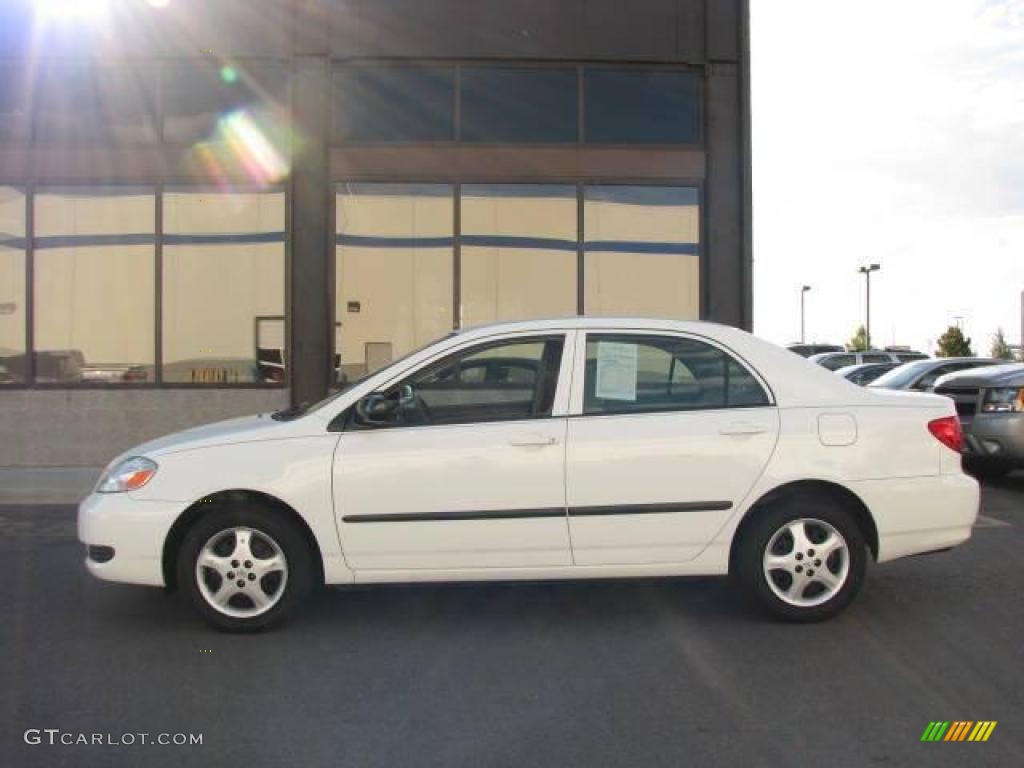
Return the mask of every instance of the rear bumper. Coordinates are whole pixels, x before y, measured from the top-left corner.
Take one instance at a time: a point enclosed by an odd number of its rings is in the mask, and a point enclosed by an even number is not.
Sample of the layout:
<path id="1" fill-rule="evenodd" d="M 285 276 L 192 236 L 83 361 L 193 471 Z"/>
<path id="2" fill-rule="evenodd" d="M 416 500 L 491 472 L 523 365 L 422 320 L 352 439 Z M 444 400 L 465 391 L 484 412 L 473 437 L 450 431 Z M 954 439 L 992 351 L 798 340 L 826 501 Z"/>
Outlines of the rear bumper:
<path id="1" fill-rule="evenodd" d="M 878 532 L 879 542 L 878 562 L 882 562 L 906 556 L 950 548 L 969 539 L 978 514 L 980 503 L 980 490 L 977 481 L 966 475 L 958 473 L 925 477 L 859 481 L 850 487 L 863 499 L 873 515 Z"/>
<path id="2" fill-rule="evenodd" d="M 155 586 L 164 586 L 162 562 L 163 547 L 168 532 L 182 510 L 179 503 L 134 500 L 127 494 L 97 494 L 93 493 L 80 503 L 78 513 L 78 537 L 86 547 L 85 565 L 90 573 L 96 577 L 105 580 Z"/>
<path id="3" fill-rule="evenodd" d="M 965 455 L 971 459 L 985 459 L 1018 466 L 1024 466 L 1024 414 L 1011 414 L 978 414 L 964 424 L 965 440 Z"/>

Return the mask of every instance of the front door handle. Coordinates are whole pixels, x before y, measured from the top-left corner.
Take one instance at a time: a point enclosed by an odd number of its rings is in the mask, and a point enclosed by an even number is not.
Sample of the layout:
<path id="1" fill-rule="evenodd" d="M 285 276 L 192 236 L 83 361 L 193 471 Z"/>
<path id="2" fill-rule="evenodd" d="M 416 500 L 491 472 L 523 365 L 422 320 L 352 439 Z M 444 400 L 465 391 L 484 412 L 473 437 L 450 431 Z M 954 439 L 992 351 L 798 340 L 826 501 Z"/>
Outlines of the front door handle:
<path id="1" fill-rule="evenodd" d="M 767 431 L 763 426 L 757 424 L 746 422 L 736 422 L 722 427 L 719 431 L 719 434 L 727 436 L 743 436 L 763 434 Z"/>
<path id="2" fill-rule="evenodd" d="M 558 443 L 558 438 L 551 436 L 532 435 L 534 436 L 526 436 L 518 438 L 514 438 L 509 441 L 510 445 L 516 447 L 539 447 L 555 445 Z"/>

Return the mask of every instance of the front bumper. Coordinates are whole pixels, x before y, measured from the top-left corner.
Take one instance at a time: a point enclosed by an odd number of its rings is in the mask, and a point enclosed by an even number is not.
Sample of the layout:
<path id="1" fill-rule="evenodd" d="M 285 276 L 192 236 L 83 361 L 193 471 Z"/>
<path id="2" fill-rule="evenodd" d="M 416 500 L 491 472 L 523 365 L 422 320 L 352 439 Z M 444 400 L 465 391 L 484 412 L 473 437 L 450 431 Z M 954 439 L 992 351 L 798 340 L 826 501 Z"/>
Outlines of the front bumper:
<path id="1" fill-rule="evenodd" d="M 991 460 L 1017 466 L 1024 466 L 1024 413 L 1003 413 L 999 414 L 977 414 L 963 424 L 965 436 L 965 454 L 968 458 Z"/>
<path id="2" fill-rule="evenodd" d="M 170 528 L 182 511 L 182 504 L 174 502 L 163 502 L 134 499 L 130 494 L 101 494 L 93 493 L 80 503 L 78 511 L 78 538 L 91 553 L 104 552 L 97 560 L 87 554 L 85 564 L 91 574 L 105 580 L 155 586 L 165 586 L 162 563 L 163 546 Z M 104 548 L 113 549 L 113 556 L 105 559 L 107 553 Z"/>

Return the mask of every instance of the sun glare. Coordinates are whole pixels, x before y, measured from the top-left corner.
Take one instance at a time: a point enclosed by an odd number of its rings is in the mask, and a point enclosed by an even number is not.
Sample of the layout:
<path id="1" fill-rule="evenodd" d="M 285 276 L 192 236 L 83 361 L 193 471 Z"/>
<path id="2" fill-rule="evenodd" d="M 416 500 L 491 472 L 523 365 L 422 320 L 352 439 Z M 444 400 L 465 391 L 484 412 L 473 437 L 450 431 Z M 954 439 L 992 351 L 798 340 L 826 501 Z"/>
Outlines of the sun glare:
<path id="1" fill-rule="evenodd" d="M 45 20 L 50 21 L 93 19 L 104 16 L 110 10 L 110 0 L 33 0 L 36 13 Z"/>

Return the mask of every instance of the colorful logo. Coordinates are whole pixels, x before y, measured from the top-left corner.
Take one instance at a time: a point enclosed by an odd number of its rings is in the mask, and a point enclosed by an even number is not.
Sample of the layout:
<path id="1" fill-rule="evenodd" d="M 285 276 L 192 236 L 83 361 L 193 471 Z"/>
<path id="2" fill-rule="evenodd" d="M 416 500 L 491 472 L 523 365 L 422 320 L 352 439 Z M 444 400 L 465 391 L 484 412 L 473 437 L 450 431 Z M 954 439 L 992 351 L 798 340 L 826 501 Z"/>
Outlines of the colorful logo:
<path id="1" fill-rule="evenodd" d="M 987 741 L 995 728 L 997 721 L 934 721 L 929 723 L 921 738 L 921 742 L 948 741 Z"/>

